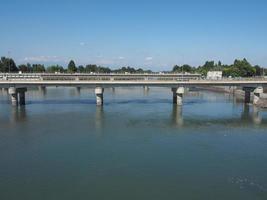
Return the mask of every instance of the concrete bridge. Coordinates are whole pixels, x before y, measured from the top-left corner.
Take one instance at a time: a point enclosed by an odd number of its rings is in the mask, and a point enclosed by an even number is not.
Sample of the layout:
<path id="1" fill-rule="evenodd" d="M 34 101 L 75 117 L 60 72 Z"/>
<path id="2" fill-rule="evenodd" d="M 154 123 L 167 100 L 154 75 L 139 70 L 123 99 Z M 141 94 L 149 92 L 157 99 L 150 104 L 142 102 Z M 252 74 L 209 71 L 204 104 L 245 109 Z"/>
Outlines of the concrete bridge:
<path id="1" fill-rule="evenodd" d="M 82 87 L 95 87 L 96 103 L 98 105 L 103 105 L 103 96 L 105 87 L 118 87 L 139 86 L 143 86 L 146 91 L 150 87 L 170 87 L 173 94 L 173 104 L 182 105 L 184 90 L 185 87 L 212 86 L 229 86 L 233 90 L 238 86 L 243 88 L 245 92 L 245 103 L 251 103 L 251 93 L 254 94 L 253 102 L 255 103 L 259 98 L 260 94 L 263 93 L 263 87 L 267 86 L 267 79 L 261 78 L 235 79 L 207 80 L 203 80 L 199 74 L 0 74 L 0 87 L 8 89 L 8 92 L 11 97 L 11 101 L 13 105 L 25 105 L 25 93 L 28 87 L 38 87 L 61 86 L 71 86 L 79 88 Z"/>

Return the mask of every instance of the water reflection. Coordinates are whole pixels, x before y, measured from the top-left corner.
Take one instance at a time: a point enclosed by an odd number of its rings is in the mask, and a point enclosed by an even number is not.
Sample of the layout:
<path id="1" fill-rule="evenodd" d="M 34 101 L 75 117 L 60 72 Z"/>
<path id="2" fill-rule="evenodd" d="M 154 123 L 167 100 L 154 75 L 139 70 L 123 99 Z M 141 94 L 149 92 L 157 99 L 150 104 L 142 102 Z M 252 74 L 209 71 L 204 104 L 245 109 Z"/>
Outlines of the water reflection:
<path id="1" fill-rule="evenodd" d="M 96 130 L 100 130 L 101 131 L 104 125 L 104 107 L 102 106 L 96 106 L 95 117 L 95 126 Z"/>
<path id="2" fill-rule="evenodd" d="M 11 112 L 10 119 L 11 123 L 14 122 L 19 122 L 26 121 L 27 117 L 26 111 L 26 107 L 25 106 L 21 106 L 17 107 L 16 106 L 12 106 L 11 108 Z"/>
<path id="3" fill-rule="evenodd" d="M 262 123 L 262 116 L 260 114 L 260 108 L 259 108 L 255 106 L 253 108 L 252 118 L 255 125 L 256 123 L 258 125 Z"/>
<path id="4" fill-rule="evenodd" d="M 38 90 L 43 97 L 46 96 L 47 90 L 45 86 L 40 86 L 39 85 Z"/>
<path id="5" fill-rule="evenodd" d="M 183 106 L 179 106 L 174 104 L 172 108 L 171 119 L 171 124 L 175 126 L 176 127 L 185 127 L 183 128 L 190 127 L 198 125 L 196 126 L 216 125 L 220 125 L 227 124 L 227 126 L 233 127 L 237 127 L 248 126 L 252 124 L 256 125 L 267 126 L 267 122 L 265 118 L 264 120 L 261 115 L 261 109 L 255 106 L 243 105 L 243 109 L 240 113 L 239 117 L 234 116 L 226 116 L 220 117 L 222 116 L 214 117 L 210 118 L 210 117 L 204 115 L 202 116 L 192 116 L 187 115 L 186 110 L 184 114 L 183 111 Z"/>
<path id="6" fill-rule="evenodd" d="M 182 106 L 181 106 L 174 104 L 173 103 L 172 116 L 172 124 L 179 127 L 182 127 L 184 123 L 184 121 L 182 113 Z"/>
<path id="7" fill-rule="evenodd" d="M 75 97 L 79 95 L 79 89 L 77 88 L 70 88 L 69 91 L 69 96 L 71 97 Z"/>
<path id="8" fill-rule="evenodd" d="M 78 96 L 80 96 L 81 90 L 81 88 L 80 87 L 76 87 L 76 92 Z"/>
<path id="9" fill-rule="evenodd" d="M 8 94 L 8 88 L 2 88 L 1 90 L 2 94 Z"/>
<path id="10" fill-rule="evenodd" d="M 149 93 L 149 87 L 147 86 L 143 86 L 143 92 L 144 96 L 147 96 Z"/>
<path id="11" fill-rule="evenodd" d="M 246 122 L 252 122 L 257 125 L 260 125 L 262 122 L 262 118 L 260 114 L 260 108 L 259 108 L 255 106 L 250 106 L 246 104 L 244 104 L 243 112 L 242 113 L 241 117 L 241 121 Z"/>

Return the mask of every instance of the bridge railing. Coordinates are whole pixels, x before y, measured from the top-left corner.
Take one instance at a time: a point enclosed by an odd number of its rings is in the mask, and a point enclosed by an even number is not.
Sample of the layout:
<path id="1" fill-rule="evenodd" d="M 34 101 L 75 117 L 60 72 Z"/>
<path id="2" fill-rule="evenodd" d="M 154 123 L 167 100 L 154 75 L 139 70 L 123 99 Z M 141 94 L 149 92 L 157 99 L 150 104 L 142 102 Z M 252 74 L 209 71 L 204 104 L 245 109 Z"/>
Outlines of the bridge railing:
<path id="1" fill-rule="evenodd" d="M 0 73 L 0 80 L 25 80 L 34 81 L 38 80 L 49 81 L 163 81 L 161 82 L 168 81 L 173 81 L 177 82 L 182 81 L 196 81 L 194 80 L 203 81 L 217 82 L 224 81 L 258 81 L 267 80 L 267 77 L 257 77 L 235 78 L 227 78 L 225 77 L 221 79 L 214 80 L 210 79 L 206 79 L 202 77 L 198 74 L 112 74 L 62 74 L 40 73 Z"/>
<path id="2" fill-rule="evenodd" d="M 45 74 L 20 74 L 16 73 L 18 74 L 0 74 L 0 80 L 33 80 L 54 81 L 108 81 L 183 81 L 196 80 L 200 79 L 200 75 L 196 74 L 187 74 L 189 75 L 179 74 Z"/>

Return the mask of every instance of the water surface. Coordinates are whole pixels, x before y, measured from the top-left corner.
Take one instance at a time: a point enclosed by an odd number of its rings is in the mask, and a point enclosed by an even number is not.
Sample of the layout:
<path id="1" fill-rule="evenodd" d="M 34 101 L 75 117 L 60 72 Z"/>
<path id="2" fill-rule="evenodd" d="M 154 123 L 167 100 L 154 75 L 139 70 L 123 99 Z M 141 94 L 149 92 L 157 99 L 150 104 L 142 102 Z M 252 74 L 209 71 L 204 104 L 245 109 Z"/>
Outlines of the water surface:
<path id="1" fill-rule="evenodd" d="M 0 92 L 0 199 L 6 200 L 21 199 L 29 200 L 44 199 L 54 200 L 65 199 L 182 199 L 267 199 L 267 111 L 244 105 L 231 96 L 225 94 L 205 92 L 191 92 L 186 94 L 183 108 L 172 105 L 172 94 L 170 89 L 152 88 L 147 92 L 140 88 L 105 88 L 103 108 L 95 105 L 94 89 L 83 88 L 79 91 L 75 88 L 48 88 L 44 90 L 33 89 L 27 92 L 26 100 L 27 106 L 17 108 L 10 106 L 6 92 Z"/>

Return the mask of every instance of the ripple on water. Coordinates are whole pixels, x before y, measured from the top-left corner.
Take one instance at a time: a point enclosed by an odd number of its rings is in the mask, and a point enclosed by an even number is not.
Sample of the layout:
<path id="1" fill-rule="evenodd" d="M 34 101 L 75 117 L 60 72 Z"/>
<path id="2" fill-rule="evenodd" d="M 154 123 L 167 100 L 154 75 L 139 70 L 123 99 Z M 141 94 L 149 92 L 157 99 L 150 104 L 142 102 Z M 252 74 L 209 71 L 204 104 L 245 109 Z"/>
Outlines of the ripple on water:
<path id="1" fill-rule="evenodd" d="M 228 179 L 231 184 L 237 185 L 241 190 L 247 190 L 257 192 L 263 192 L 263 193 L 267 192 L 267 186 L 264 185 L 259 183 L 258 181 L 252 178 L 248 177 L 232 177 Z"/>

